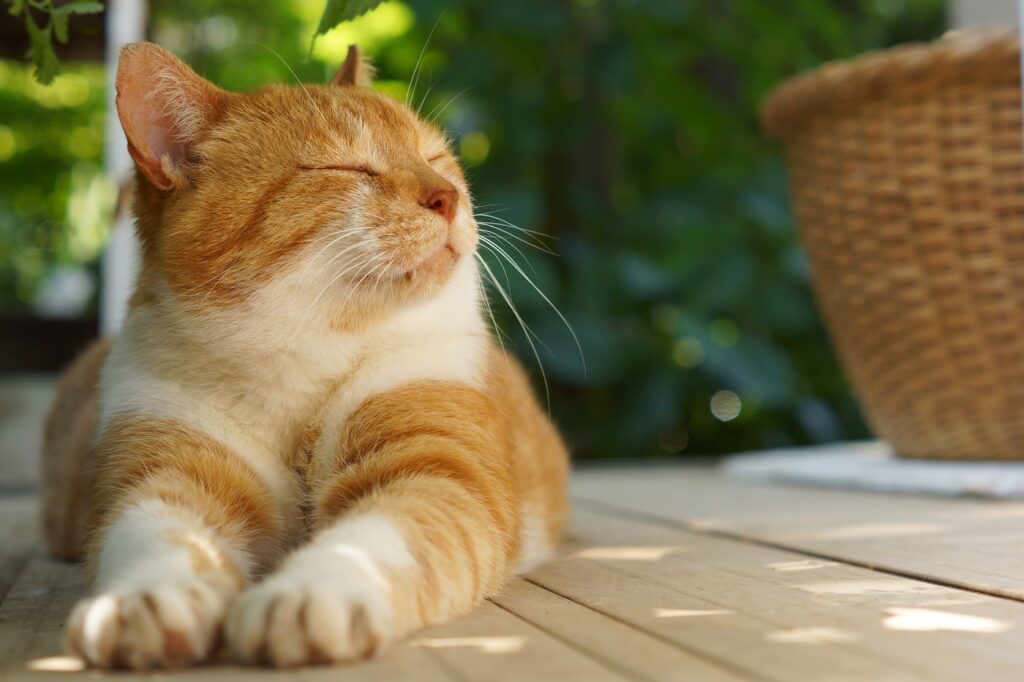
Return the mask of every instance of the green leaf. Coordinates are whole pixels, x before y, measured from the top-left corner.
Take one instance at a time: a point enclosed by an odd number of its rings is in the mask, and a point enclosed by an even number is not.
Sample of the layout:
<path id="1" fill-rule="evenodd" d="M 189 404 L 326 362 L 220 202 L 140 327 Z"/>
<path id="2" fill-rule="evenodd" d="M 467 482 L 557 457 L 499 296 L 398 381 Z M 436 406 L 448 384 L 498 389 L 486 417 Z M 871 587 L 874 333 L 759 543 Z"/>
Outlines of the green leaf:
<path id="1" fill-rule="evenodd" d="M 54 35 L 61 44 L 66 44 L 68 40 L 68 14 L 55 9 L 51 14 L 51 23 Z"/>
<path id="2" fill-rule="evenodd" d="M 383 2 L 383 0 L 327 0 L 325 9 L 314 37 L 326 33 L 338 25 L 355 18 L 371 10 Z"/>
<path id="3" fill-rule="evenodd" d="M 104 6 L 102 2 L 87 0 L 75 0 L 54 9 L 54 13 L 77 14 L 91 14 L 103 12 Z"/>
<path id="4" fill-rule="evenodd" d="M 53 9 L 51 13 L 53 28 L 56 39 L 62 44 L 68 42 L 68 19 L 71 14 L 89 14 L 103 12 L 103 3 L 89 0 L 76 0 L 74 1 Z"/>
<path id="5" fill-rule="evenodd" d="M 59 61 L 53 49 L 51 44 L 47 43 L 42 53 L 40 60 L 36 62 L 36 70 L 35 74 L 37 79 L 41 84 L 46 85 L 50 84 L 59 73 L 60 68 Z"/>
<path id="6" fill-rule="evenodd" d="M 52 31 L 50 23 L 44 28 L 39 28 L 32 18 L 30 12 L 25 12 L 26 27 L 30 40 L 30 46 L 29 55 L 35 64 L 36 68 L 35 74 L 38 81 L 45 85 L 51 83 L 59 71 L 59 62 L 53 49 L 51 35 Z"/>
<path id="7" fill-rule="evenodd" d="M 11 5 L 9 10 L 9 14 L 13 15 L 17 15 L 21 14 L 24 9 L 24 0 L 9 0 Z"/>

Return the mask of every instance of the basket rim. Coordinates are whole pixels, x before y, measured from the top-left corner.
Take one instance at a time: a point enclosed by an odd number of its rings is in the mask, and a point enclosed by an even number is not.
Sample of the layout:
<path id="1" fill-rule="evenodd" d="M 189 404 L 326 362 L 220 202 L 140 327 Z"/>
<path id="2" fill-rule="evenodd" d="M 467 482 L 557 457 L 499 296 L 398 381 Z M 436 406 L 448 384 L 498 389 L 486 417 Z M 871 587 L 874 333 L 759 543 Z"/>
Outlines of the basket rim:
<path id="1" fill-rule="evenodd" d="M 870 51 L 852 59 L 831 61 L 805 73 L 791 77 L 769 92 L 762 101 L 759 120 L 767 133 L 784 142 L 796 133 L 813 117 L 834 112 L 867 99 L 877 99 L 907 83 L 929 79 L 934 84 L 948 83 L 960 79 L 968 79 L 973 82 L 1006 74 L 1006 69 L 1020 70 L 1020 52 L 1017 30 L 1003 26 L 989 26 L 949 32 L 931 42 L 910 43 L 890 48 Z"/>

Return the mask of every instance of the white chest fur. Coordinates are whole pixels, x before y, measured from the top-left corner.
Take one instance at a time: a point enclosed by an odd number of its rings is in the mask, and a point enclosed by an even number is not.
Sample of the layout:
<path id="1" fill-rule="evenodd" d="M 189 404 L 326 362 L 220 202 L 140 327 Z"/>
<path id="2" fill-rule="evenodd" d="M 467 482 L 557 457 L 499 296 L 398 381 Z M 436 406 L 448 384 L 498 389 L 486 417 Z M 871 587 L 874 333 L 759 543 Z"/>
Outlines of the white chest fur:
<path id="1" fill-rule="evenodd" d="M 120 415 L 176 420 L 209 435 L 240 453 L 271 481 L 276 463 L 293 448 L 295 435 L 318 414 L 325 415 L 323 439 L 336 437 L 346 418 L 366 398 L 416 380 L 440 379 L 480 385 L 490 336 L 481 314 L 475 262 L 466 258 L 440 294 L 424 302 L 402 308 L 379 325 L 358 333 L 342 333 L 312 326 L 296 329 L 295 306 L 281 291 L 269 286 L 245 310 L 220 314 L 193 321 L 167 307 L 135 310 L 115 344 L 104 370 L 101 389 L 101 428 Z"/>

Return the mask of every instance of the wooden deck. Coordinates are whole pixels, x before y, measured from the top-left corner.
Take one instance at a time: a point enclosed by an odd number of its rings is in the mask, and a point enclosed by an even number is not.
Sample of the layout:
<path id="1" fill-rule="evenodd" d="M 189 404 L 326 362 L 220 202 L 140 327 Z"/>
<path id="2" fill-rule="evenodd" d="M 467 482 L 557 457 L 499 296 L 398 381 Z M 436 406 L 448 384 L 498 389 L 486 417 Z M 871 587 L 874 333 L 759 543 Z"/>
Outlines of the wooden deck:
<path id="1" fill-rule="evenodd" d="M 456 622 L 422 631 L 373 662 L 337 668 L 275 673 L 223 665 L 163 676 L 159 679 L 276 676 L 289 679 L 457 681 L 680 680 L 934 680 L 1019 679 L 1024 669 L 1024 503 L 949 501 L 793 488 L 738 482 L 697 466 L 578 471 L 572 488 L 576 507 L 561 558 L 512 582 L 502 594 Z M 71 606 L 84 590 L 81 568 L 48 560 L 40 554 L 35 527 L 35 498 L 30 492 L 9 490 L 0 497 L 0 661 L 13 681 L 67 676 L 78 662 L 60 656 L 61 627 Z"/>

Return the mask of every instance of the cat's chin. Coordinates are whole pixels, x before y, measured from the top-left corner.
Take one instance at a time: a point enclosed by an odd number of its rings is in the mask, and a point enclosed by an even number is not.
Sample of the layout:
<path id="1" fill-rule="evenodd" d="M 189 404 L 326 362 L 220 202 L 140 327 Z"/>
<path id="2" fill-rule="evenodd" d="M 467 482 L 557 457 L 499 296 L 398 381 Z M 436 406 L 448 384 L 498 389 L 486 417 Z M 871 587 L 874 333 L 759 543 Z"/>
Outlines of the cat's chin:
<path id="1" fill-rule="evenodd" d="M 417 265 L 411 269 L 403 273 L 402 280 L 412 283 L 417 280 L 446 279 L 450 275 L 459 259 L 459 255 L 451 242 L 447 242 L 436 249 Z"/>
<path id="2" fill-rule="evenodd" d="M 395 269 L 390 277 L 392 291 L 404 298 L 422 299 L 429 296 L 439 290 L 448 282 L 462 257 L 450 242 L 436 248 L 410 268 Z"/>

